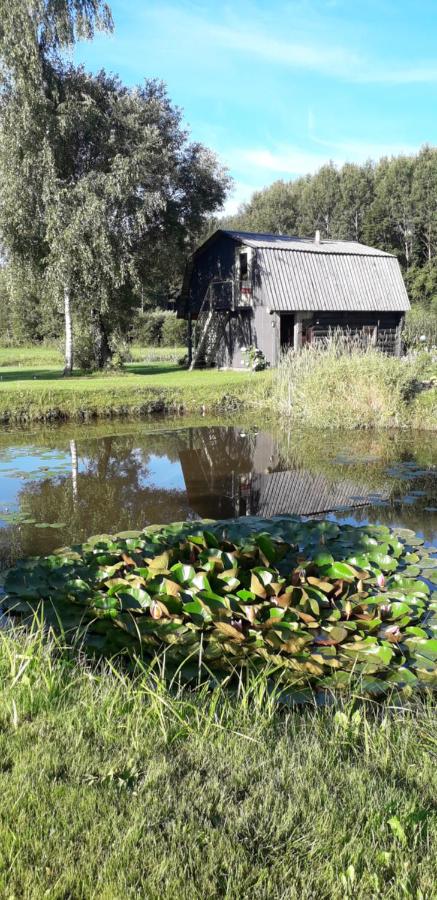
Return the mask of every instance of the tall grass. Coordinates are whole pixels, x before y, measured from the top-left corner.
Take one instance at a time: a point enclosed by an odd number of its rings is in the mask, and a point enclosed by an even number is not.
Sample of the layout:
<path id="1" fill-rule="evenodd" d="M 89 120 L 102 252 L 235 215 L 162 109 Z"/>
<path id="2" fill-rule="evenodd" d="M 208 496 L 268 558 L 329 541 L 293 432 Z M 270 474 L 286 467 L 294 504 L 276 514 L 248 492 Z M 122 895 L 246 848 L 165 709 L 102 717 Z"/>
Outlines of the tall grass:
<path id="1" fill-rule="evenodd" d="M 161 659 L 147 666 L 140 661 L 130 675 L 112 663 L 92 665 L 78 655 L 67 654 L 59 642 L 47 641 L 38 625 L 31 631 L 0 632 L 0 895 L 5 897 L 100 898 L 160 897 L 164 900 L 203 898 L 312 898 L 433 898 L 437 875 L 437 822 L 436 711 L 430 699 L 365 706 L 352 697 L 335 707 L 323 709 L 280 710 L 263 677 L 254 678 L 232 693 L 221 687 L 210 691 L 203 684 L 192 690 L 164 683 Z"/>
<path id="2" fill-rule="evenodd" d="M 311 426 L 326 427 L 381 427 L 406 425 L 411 411 L 410 404 L 414 401 L 416 389 L 424 376 L 429 363 L 419 359 L 408 360 L 385 355 L 370 345 L 364 346 L 351 338 L 334 335 L 321 342 L 303 348 L 297 352 L 291 350 L 283 355 L 273 377 L 273 404 L 283 413 Z"/>

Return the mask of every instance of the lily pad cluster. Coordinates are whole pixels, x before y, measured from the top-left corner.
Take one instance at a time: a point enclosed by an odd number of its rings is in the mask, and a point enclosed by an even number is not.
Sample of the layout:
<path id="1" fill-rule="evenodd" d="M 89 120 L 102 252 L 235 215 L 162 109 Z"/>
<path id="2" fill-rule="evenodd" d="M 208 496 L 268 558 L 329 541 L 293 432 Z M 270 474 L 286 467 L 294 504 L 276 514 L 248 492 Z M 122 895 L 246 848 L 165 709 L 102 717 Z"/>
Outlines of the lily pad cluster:
<path id="1" fill-rule="evenodd" d="M 407 529 L 390 530 L 385 526 L 342 526 L 329 521 L 303 521 L 293 517 L 277 517 L 267 520 L 247 518 L 227 522 L 187 523 L 150 527 L 142 531 L 96 536 L 83 545 L 62 549 L 48 557 L 24 560 L 6 574 L 2 606 L 23 616 L 42 608 L 46 621 L 77 637 L 93 652 L 155 655 L 164 651 L 167 666 L 190 677 L 196 673 L 221 678 L 245 669 L 273 671 L 288 689 L 334 690 L 359 685 L 360 690 L 374 694 L 424 685 L 437 685 L 437 591 L 432 588 L 437 578 L 436 548 L 425 548 L 423 540 Z"/>

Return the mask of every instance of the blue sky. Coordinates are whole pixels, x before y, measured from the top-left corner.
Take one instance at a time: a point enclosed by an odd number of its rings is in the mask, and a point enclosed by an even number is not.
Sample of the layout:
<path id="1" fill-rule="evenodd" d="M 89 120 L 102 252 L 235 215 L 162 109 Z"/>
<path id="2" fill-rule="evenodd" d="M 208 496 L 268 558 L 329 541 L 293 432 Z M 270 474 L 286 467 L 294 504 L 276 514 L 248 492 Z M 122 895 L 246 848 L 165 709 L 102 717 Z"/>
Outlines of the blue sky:
<path id="1" fill-rule="evenodd" d="M 437 144 L 437 0 L 289 0 L 251 0 L 231 4 L 185 0 L 112 0 L 115 29 L 113 36 L 99 36 L 90 44 L 79 44 L 74 58 L 94 71 L 102 67 L 117 74 L 131 86 L 149 76 L 165 80 L 172 100 L 182 108 L 193 137 L 214 148 L 236 182 L 226 210 L 233 211 L 256 190 L 280 178 L 292 178 L 315 170 L 324 162 L 362 161 L 384 155 L 416 151 L 424 143 Z"/>

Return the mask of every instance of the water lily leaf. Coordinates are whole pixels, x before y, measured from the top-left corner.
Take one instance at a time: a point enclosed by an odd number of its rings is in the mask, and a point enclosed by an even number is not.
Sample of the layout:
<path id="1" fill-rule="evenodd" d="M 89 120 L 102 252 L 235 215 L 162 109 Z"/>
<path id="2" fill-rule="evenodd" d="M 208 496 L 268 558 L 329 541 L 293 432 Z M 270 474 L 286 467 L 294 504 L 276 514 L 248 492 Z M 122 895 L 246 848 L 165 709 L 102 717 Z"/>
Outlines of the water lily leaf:
<path id="1" fill-rule="evenodd" d="M 251 577 L 250 588 L 251 593 L 255 594 L 256 597 L 265 598 L 267 597 L 267 592 L 265 587 L 260 580 L 256 574 L 252 573 Z"/>
<path id="2" fill-rule="evenodd" d="M 177 563 L 170 568 L 170 572 L 174 580 L 181 585 L 185 585 L 190 583 L 195 576 L 196 573 L 194 567 L 191 565 L 181 563 Z"/>
<path id="3" fill-rule="evenodd" d="M 410 613 L 410 606 L 406 603 L 399 602 L 395 602 L 390 604 L 389 613 L 389 618 L 391 620 L 400 618 L 406 614 L 406 613 Z"/>
<path id="4" fill-rule="evenodd" d="M 435 569 L 424 569 L 421 573 L 422 577 L 433 584 L 437 584 L 437 570 Z"/>
<path id="5" fill-rule="evenodd" d="M 161 554 L 152 558 L 147 560 L 149 568 L 155 572 L 167 572 L 169 568 L 170 558 L 170 553 L 166 551 Z"/>
<path id="6" fill-rule="evenodd" d="M 256 536 L 255 541 L 257 545 L 260 549 L 268 564 L 276 562 L 277 556 L 277 549 L 271 538 L 268 534 L 262 533 Z"/>
<path id="7" fill-rule="evenodd" d="M 120 599 L 123 609 L 136 609 L 134 608 L 145 609 L 151 606 L 151 596 L 144 590 L 136 588 L 131 588 L 127 590 L 123 588 L 116 595 Z"/>
<path id="8" fill-rule="evenodd" d="M 227 623 L 220 622 L 216 622 L 214 627 L 216 631 L 218 631 L 223 635 L 239 642 L 244 642 L 245 638 L 243 634 L 238 629 L 231 625 Z"/>
<path id="9" fill-rule="evenodd" d="M 335 562 L 332 564 L 321 567 L 321 571 L 324 576 L 335 579 L 341 579 L 351 581 L 360 574 L 359 572 L 349 564 L 341 562 Z"/>
<path id="10" fill-rule="evenodd" d="M 331 583 L 315 577 L 309 576 L 307 580 L 310 585 L 314 585 L 316 587 L 321 591 L 325 593 L 331 593 L 335 586 Z"/>
<path id="11" fill-rule="evenodd" d="M 313 560 L 314 565 L 318 567 L 329 566 L 334 563 L 334 558 L 330 552 L 324 551 L 320 551 L 314 555 Z"/>

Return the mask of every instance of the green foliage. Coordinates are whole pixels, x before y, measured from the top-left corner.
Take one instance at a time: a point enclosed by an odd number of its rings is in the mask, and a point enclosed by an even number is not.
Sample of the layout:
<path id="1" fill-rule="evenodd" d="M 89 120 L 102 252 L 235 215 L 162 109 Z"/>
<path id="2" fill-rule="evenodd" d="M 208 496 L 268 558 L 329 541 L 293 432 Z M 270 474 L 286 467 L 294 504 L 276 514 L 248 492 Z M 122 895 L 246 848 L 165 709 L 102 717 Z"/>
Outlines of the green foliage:
<path id="1" fill-rule="evenodd" d="M 422 546 L 424 542 L 411 531 L 380 526 L 356 527 L 325 522 L 305 522 L 286 517 L 263 520 L 247 518 L 209 525 L 186 523 L 91 538 L 85 545 L 66 548 L 49 557 L 24 560 L 6 574 L 3 606 L 17 613 L 42 615 L 48 625 L 60 626 L 66 639 L 78 640 L 96 654 L 140 653 L 151 657 L 165 649 L 167 671 L 216 680 L 232 677 L 237 671 L 274 671 L 288 697 L 312 700 L 312 693 L 357 687 L 375 695 L 437 683 L 437 596 L 419 574 L 434 582 L 437 560 Z M 417 563 L 412 569 L 409 564 L 412 552 Z"/>
<path id="2" fill-rule="evenodd" d="M 161 343 L 162 333 L 162 329 L 164 321 L 164 311 L 149 311 L 144 313 L 138 313 L 133 322 L 131 334 L 135 343 L 145 346 L 159 346 Z"/>
<path id="3" fill-rule="evenodd" d="M 178 319 L 175 313 L 167 313 L 164 318 L 161 334 L 161 345 L 164 347 L 178 347 L 185 346 L 187 342 L 187 325 L 186 321 L 182 319 Z"/>
<path id="4" fill-rule="evenodd" d="M 250 201 L 241 208 L 236 216 L 224 221 L 225 227 L 312 236 L 318 228 L 323 238 L 355 240 L 373 245 L 396 255 L 405 269 L 410 296 L 413 302 L 429 302 L 435 295 L 435 263 L 437 256 L 437 149 L 425 146 L 416 156 L 400 156 L 360 165 L 348 163 L 337 169 L 331 162 L 314 174 L 288 182 L 278 181 L 264 190 L 254 193 Z"/>
<path id="5" fill-rule="evenodd" d="M 254 346 L 251 346 L 242 351 L 243 358 L 245 361 L 245 365 L 254 371 L 262 371 L 266 369 L 268 365 L 267 361 L 263 352 Z"/>
<path id="6" fill-rule="evenodd" d="M 69 305 L 77 324 L 90 332 L 95 366 L 102 368 L 110 355 L 110 336 L 115 331 L 127 331 L 132 312 L 145 292 L 149 298 L 163 293 L 163 283 L 169 295 L 174 291 L 186 253 L 204 224 L 205 217 L 223 204 L 229 180 L 213 153 L 198 143 L 190 143 L 178 109 L 173 106 L 162 84 L 151 79 L 133 90 L 123 86 L 118 78 L 101 72 L 94 76 L 67 63 L 57 52 L 83 34 L 91 35 L 95 26 L 111 26 L 108 11 L 98 0 L 65 0 L 58 4 L 36 1 L 19 7 L 20 18 L 28 20 L 23 32 L 23 45 L 38 63 L 25 70 L 20 54 L 10 49 L 16 39 L 10 14 L 0 34 L 0 56 L 10 68 L 0 104 L 0 232 L 13 266 L 34 270 L 45 285 L 38 295 L 50 298 L 60 311 L 65 307 L 66 334 L 70 334 Z"/>
<path id="7" fill-rule="evenodd" d="M 426 306 L 422 304 L 414 305 L 406 315 L 403 333 L 403 338 L 408 349 L 421 350 L 429 350 L 437 347 L 437 302 L 431 306 Z"/>
<path id="8" fill-rule="evenodd" d="M 408 269 L 405 275 L 405 279 L 410 298 L 413 304 L 419 304 L 423 307 L 429 309 L 436 317 L 437 313 L 437 260 L 432 259 L 426 262 L 423 266 L 415 265 Z"/>
<path id="9" fill-rule="evenodd" d="M 185 321 L 177 318 L 176 313 L 156 310 L 152 310 L 142 313 L 138 313 L 134 320 L 131 331 L 132 339 L 143 346 L 161 347 L 181 347 L 186 344 L 187 336 L 187 325 Z"/>
<path id="10" fill-rule="evenodd" d="M 307 346 L 298 352 L 290 351 L 283 356 L 278 367 L 273 373 L 273 403 L 278 410 L 308 425 L 322 427 L 374 427 L 403 426 L 408 423 L 416 393 L 422 381 L 432 378 L 437 370 L 431 358 L 405 359 L 388 356 L 371 347 L 363 348 L 346 339 L 341 339 L 334 335 L 321 346 Z M 434 413 L 422 423 L 422 427 L 435 427 L 437 422 L 437 409 Z"/>

